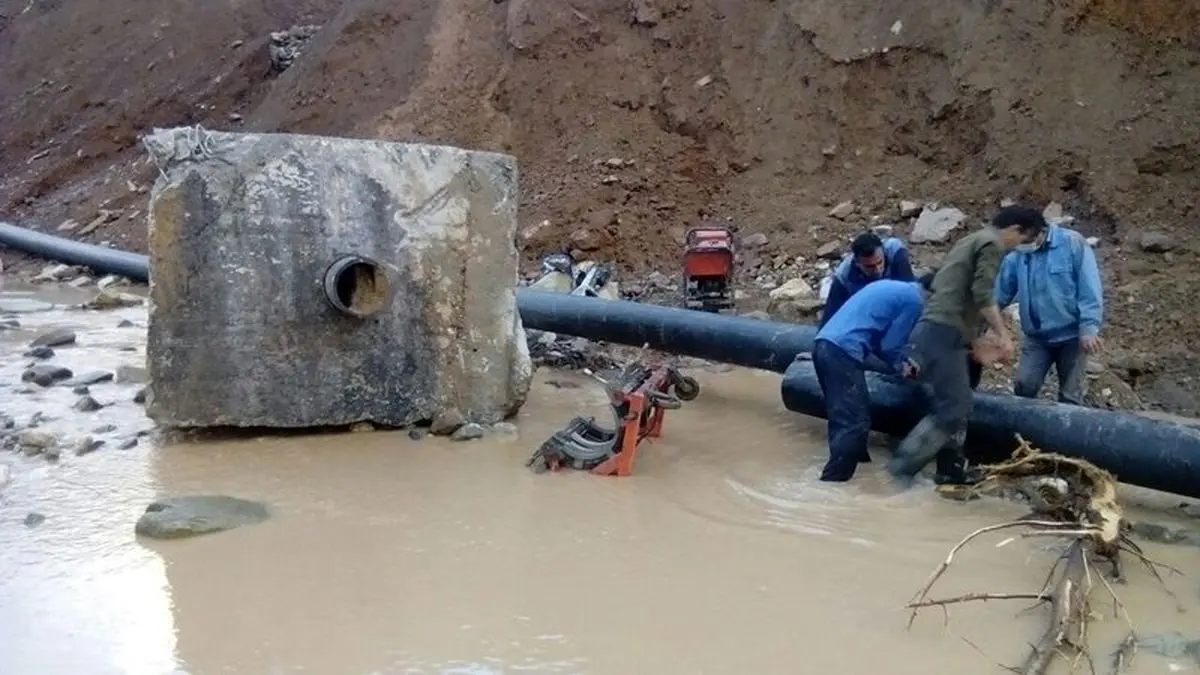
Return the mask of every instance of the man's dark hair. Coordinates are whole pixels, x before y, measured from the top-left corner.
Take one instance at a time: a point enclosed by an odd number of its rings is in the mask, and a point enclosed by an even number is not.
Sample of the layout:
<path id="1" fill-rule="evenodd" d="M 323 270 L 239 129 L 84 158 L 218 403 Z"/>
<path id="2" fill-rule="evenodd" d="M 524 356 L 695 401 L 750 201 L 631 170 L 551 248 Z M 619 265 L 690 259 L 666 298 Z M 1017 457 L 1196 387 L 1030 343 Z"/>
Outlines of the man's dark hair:
<path id="1" fill-rule="evenodd" d="M 854 239 L 851 245 L 851 250 L 855 258 L 859 258 L 872 256 L 876 251 L 882 248 L 883 244 L 879 236 L 873 232 L 865 232 Z"/>
<path id="2" fill-rule="evenodd" d="M 936 268 L 922 275 L 918 278 L 918 282 L 925 291 L 932 291 L 933 280 L 937 272 Z"/>
<path id="3" fill-rule="evenodd" d="M 992 220 L 991 226 L 996 229 L 1001 230 L 1016 226 L 1022 235 L 1037 234 L 1046 229 L 1047 224 L 1041 212 L 1029 207 L 1014 205 L 1002 208 Z"/>

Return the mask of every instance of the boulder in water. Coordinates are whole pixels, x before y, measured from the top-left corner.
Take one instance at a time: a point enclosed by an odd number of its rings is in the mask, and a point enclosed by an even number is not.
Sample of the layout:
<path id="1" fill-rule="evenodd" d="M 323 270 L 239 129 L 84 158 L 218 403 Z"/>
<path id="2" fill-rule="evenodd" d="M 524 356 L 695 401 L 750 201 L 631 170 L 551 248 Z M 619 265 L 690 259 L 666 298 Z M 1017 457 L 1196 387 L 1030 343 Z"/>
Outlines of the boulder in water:
<path id="1" fill-rule="evenodd" d="M 199 495 L 164 499 L 151 503 L 136 523 L 135 532 L 139 535 L 156 539 L 178 539 L 227 530 L 242 526 L 260 523 L 269 517 L 269 511 L 264 504 L 234 497 L 215 495 Z"/>

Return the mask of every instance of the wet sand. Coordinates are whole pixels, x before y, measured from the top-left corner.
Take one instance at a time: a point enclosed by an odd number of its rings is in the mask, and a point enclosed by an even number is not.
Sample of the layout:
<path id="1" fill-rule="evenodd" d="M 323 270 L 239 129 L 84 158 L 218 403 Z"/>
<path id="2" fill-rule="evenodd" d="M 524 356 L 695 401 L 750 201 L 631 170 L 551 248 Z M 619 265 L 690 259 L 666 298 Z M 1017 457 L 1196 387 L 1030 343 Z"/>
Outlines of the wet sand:
<path id="1" fill-rule="evenodd" d="M 163 440 L 152 434 L 124 451 L 116 443 L 152 427 L 131 397 L 136 385 L 109 382 L 91 387 L 95 399 L 115 404 L 94 413 L 73 412 L 70 387 L 19 393 L 25 343 L 39 328 L 66 323 L 78 331 L 78 345 L 57 350 L 54 360 L 78 371 L 136 364 L 142 358 L 144 307 L 107 312 L 42 311 L 14 314 L 23 327 L 1 334 L 0 403 L 20 424 L 37 411 L 51 417 L 41 427 L 72 437 L 112 423 L 109 444 L 84 457 L 65 452 L 57 462 L 6 451 L 0 458 L 8 483 L 0 488 L 0 671 L 3 675 L 219 673 L 795 673 L 983 673 L 1019 663 L 1044 622 L 1042 610 L 1016 617 L 1023 604 L 990 603 L 952 608 L 949 632 L 935 610 L 906 632 L 903 605 L 956 541 L 981 526 L 1022 515 L 1022 507 L 996 500 L 950 503 L 923 489 L 895 495 L 887 486 L 880 461 L 864 466 L 851 485 L 824 485 L 816 480 L 825 455 L 824 423 L 783 411 L 776 374 L 692 371 L 704 387 L 700 399 L 669 415 L 664 438 L 643 446 L 634 477 L 606 478 L 571 472 L 535 475 L 523 463 L 542 440 L 579 413 L 605 414 L 600 387 L 576 374 L 541 371 L 513 435 L 494 433 L 479 441 L 413 440 L 403 431 L 211 440 Z M 231 494 L 268 503 L 274 516 L 261 525 L 181 541 L 138 540 L 132 525 L 155 495 Z M 996 550 L 999 535 L 965 551 L 939 588 L 942 596 L 972 591 L 1033 592 L 1041 585 L 1054 554 L 1022 540 Z M 1129 584 L 1118 591 L 1142 634 L 1178 631 L 1200 640 L 1196 579 L 1169 578 L 1175 601 L 1132 563 Z M 1091 638 L 1100 667 L 1128 629 L 1098 592 Z M 1187 654 L 1172 659 L 1142 653 L 1130 672 L 1137 674 L 1200 671 Z M 1194 574 L 1199 549 L 1147 544 L 1148 554 Z M 36 527 L 22 522 L 31 511 L 46 516 Z M 78 302 L 73 291 L 57 301 Z"/>

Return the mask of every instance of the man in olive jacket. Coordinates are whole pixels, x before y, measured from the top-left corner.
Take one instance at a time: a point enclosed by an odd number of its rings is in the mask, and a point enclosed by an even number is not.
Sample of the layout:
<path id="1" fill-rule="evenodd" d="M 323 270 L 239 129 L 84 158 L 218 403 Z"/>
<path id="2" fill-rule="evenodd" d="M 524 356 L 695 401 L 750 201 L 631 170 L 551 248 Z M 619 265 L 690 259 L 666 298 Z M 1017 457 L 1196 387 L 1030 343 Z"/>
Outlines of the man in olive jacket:
<path id="1" fill-rule="evenodd" d="M 1046 228 L 1046 221 L 1037 210 L 1019 206 L 1010 206 L 1002 209 L 988 226 L 963 238 L 948 253 L 932 282 L 932 293 L 911 336 L 911 357 L 930 396 L 930 411 L 901 443 L 888 466 L 891 475 L 903 481 L 909 480 L 937 456 L 939 482 L 967 483 L 966 464 L 961 445 L 948 443 L 965 427 L 973 406 L 970 367 L 971 351 L 983 356 L 988 346 L 978 342 L 984 328 L 990 326 L 999 355 L 979 359 L 1012 360 L 1014 353 L 1013 342 L 995 301 L 996 280 L 1004 254 L 1017 246 L 1034 242 Z"/>

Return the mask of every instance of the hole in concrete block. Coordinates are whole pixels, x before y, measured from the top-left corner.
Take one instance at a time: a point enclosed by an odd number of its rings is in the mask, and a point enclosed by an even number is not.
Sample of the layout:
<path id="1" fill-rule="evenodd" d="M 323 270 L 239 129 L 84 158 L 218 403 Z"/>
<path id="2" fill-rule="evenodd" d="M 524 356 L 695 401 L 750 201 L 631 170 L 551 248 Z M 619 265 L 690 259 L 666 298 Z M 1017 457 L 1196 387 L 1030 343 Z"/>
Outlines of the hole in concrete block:
<path id="1" fill-rule="evenodd" d="M 358 256 L 348 256 L 338 260 L 331 265 L 326 272 L 324 280 L 324 289 L 327 300 L 338 311 L 348 315 L 360 318 L 368 317 L 380 312 L 390 304 L 392 297 L 392 287 L 388 276 L 377 262 Z"/>

